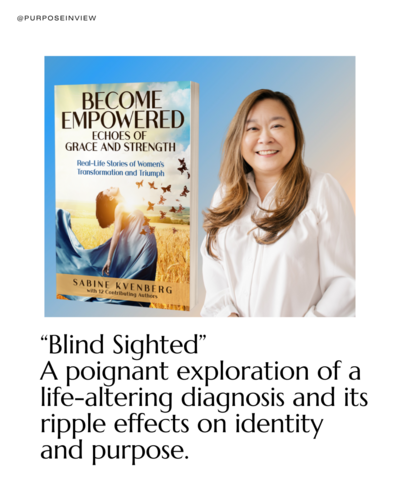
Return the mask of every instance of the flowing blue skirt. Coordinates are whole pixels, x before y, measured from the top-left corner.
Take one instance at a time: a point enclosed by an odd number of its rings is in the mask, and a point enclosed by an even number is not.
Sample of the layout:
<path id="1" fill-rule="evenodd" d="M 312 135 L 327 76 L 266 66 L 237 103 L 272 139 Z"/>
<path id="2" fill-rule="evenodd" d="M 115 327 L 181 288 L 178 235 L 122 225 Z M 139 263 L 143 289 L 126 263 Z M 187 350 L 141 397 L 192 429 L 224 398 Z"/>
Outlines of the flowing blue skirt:
<path id="1" fill-rule="evenodd" d="M 145 226 L 147 234 L 143 235 L 139 234 L 143 228 L 144 216 L 142 212 L 138 210 L 131 213 L 126 221 L 124 229 L 121 231 L 118 243 L 112 259 L 109 276 L 116 278 L 154 281 L 156 276 L 157 256 L 157 247 L 155 234 L 148 234 L 149 228 Z M 101 277 L 104 266 L 107 260 L 111 239 L 98 247 L 88 250 L 84 249 L 71 229 L 71 218 L 69 213 L 62 209 L 56 209 L 56 273 Z M 150 303 L 136 302 L 123 300 L 105 299 L 92 297 L 66 296 L 69 300 L 86 301 L 92 301 L 145 307 L 149 307 Z"/>

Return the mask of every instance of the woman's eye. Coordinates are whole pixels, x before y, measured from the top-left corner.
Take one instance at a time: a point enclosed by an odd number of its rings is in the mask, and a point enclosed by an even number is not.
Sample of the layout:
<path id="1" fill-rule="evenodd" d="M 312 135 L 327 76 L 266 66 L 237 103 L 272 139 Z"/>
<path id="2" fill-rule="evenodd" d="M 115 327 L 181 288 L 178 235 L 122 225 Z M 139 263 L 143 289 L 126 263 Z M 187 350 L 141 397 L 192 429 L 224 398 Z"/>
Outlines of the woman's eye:
<path id="1" fill-rule="evenodd" d="M 283 126 L 279 124 L 278 124 L 275 125 L 271 128 L 278 128 Z"/>

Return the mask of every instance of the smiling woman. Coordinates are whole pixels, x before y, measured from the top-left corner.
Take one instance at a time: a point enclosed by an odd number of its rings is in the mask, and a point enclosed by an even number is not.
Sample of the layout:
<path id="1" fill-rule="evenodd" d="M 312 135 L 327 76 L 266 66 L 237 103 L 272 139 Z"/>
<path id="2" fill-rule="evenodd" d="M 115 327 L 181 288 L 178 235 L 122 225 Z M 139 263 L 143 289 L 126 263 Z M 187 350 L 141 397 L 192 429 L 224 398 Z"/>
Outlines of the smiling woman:
<path id="1" fill-rule="evenodd" d="M 221 184 L 214 196 L 211 207 L 205 217 L 204 227 L 207 233 L 202 247 L 204 280 L 206 288 L 206 299 L 201 316 L 355 316 L 355 263 L 354 212 L 346 195 L 336 180 L 328 174 L 321 174 L 306 167 L 303 162 L 304 136 L 294 104 L 285 94 L 268 90 L 259 90 L 251 94 L 243 101 L 230 125 L 224 145 L 224 153 L 220 172 Z"/>
<path id="2" fill-rule="evenodd" d="M 293 156 L 296 146 L 294 127 L 289 114 L 282 102 L 277 100 L 265 99 L 256 103 L 249 113 L 245 126 L 241 146 L 242 155 L 247 164 L 252 166 L 257 179 L 257 188 L 262 199 L 279 179 L 283 169 L 289 162 Z"/>

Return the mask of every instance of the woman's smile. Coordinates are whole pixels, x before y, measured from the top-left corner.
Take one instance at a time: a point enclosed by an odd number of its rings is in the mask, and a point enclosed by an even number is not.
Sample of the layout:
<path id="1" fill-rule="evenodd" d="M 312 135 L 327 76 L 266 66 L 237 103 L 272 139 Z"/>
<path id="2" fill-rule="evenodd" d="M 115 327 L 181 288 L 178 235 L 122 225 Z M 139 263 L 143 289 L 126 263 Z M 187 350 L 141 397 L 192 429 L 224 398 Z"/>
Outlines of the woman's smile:
<path id="1" fill-rule="evenodd" d="M 260 150 L 262 151 L 257 151 L 257 154 L 261 156 L 266 156 L 268 157 L 276 155 L 279 151 L 277 150 Z"/>

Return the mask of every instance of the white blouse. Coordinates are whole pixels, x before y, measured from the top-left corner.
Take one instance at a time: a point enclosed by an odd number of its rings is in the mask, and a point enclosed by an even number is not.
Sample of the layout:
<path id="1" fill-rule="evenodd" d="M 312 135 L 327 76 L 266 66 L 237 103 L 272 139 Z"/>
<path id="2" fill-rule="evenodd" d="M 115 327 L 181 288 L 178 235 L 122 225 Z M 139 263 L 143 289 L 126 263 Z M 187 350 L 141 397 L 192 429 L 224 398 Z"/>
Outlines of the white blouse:
<path id="1" fill-rule="evenodd" d="M 267 208 L 274 207 L 274 186 L 261 203 L 252 172 L 246 176 L 250 191 L 249 200 L 240 217 L 227 227 L 218 231 L 214 251 L 220 260 L 216 260 L 207 254 L 204 238 L 201 250 L 203 258 L 203 274 L 207 297 L 201 312 L 202 317 L 227 317 L 233 312 L 243 317 L 296 317 L 303 316 L 320 317 L 355 316 L 355 215 L 349 199 L 340 185 L 330 174 L 323 174 L 310 169 L 310 188 L 307 206 L 296 219 L 291 228 L 280 240 L 270 245 L 257 244 L 253 234 L 263 235 L 264 231 L 259 228 L 248 234 L 255 226 L 251 219 L 251 214 L 260 212 L 257 205 Z M 212 207 L 218 206 L 222 200 L 223 188 L 220 184 L 213 198 Z"/>

